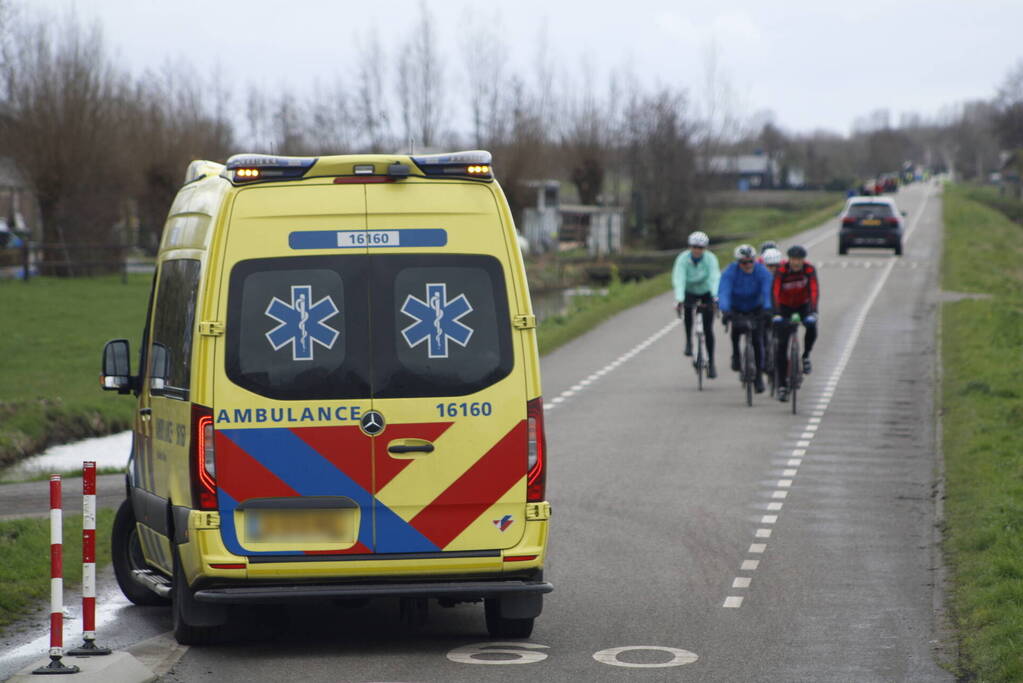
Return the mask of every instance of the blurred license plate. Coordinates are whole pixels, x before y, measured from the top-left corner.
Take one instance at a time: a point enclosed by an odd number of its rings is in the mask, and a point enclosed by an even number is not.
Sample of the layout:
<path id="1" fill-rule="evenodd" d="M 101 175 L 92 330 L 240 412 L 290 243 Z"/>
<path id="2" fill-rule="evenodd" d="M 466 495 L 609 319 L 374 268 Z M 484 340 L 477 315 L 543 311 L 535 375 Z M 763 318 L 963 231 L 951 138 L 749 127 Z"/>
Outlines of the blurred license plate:
<path id="1" fill-rule="evenodd" d="M 881 221 L 878 219 L 867 219 L 862 221 L 862 225 L 867 226 L 877 226 L 881 225 Z"/>
<path id="2" fill-rule="evenodd" d="M 352 523 L 353 509 L 274 510 L 249 509 L 245 512 L 246 536 L 248 541 L 258 542 L 319 543 L 327 542 L 340 543 L 350 543 L 352 539 Z"/>

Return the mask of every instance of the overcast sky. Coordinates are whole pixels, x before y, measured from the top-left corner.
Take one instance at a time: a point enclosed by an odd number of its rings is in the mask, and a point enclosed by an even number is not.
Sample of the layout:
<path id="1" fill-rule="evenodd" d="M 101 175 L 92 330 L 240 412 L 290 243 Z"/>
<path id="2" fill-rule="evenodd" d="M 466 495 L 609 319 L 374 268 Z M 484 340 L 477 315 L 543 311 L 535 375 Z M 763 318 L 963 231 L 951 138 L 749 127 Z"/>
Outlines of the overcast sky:
<path id="1" fill-rule="evenodd" d="M 508 3 L 431 0 L 427 6 L 435 18 L 441 52 L 445 55 L 449 92 L 460 84 L 463 60 L 459 51 L 474 40 L 465 29 L 467 12 L 494 17 L 505 39 L 508 59 L 523 72 L 532 64 L 540 28 L 546 25 L 549 44 L 565 71 L 577 79 L 585 62 L 598 74 L 627 65 L 646 82 L 685 86 L 696 99 L 703 95 L 709 46 L 714 44 L 722 73 L 737 94 L 735 102 L 741 116 L 771 109 L 778 124 L 793 132 L 824 128 L 847 134 L 855 117 L 883 107 L 891 110 L 894 124 L 906 110 L 933 116 L 944 106 L 970 99 L 991 97 L 1010 65 L 1023 57 L 1023 3 L 1019 0 L 737 0 L 733 2 L 640 0 L 607 3 L 597 0 L 514 0 Z M 381 38 L 399 43 L 418 20 L 419 0 L 354 1 L 350 0 L 23 0 L 15 3 L 58 13 L 73 7 L 82 21 L 99 20 L 107 40 L 122 59 L 141 68 L 158 66 L 169 60 L 187 60 L 204 69 L 216 63 L 227 78 L 273 86 L 301 87 L 345 74 L 355 52 L 356 38 L 375 28 Z"/>

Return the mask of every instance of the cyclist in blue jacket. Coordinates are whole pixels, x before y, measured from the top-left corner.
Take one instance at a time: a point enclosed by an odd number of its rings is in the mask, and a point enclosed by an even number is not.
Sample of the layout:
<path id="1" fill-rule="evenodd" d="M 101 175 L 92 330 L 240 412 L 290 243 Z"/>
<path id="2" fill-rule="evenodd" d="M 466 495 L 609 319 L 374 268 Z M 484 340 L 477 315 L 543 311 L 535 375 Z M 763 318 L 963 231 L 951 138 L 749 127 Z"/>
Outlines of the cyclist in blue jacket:
<path id="1" fill-rule="evenodd" d="M 718 289 L 719 305 L 726 323 L 737 314 L 749 315 L 750 323 L 753 327 L 752 336 L 756 366 L 755 390 L 759 393 L 764 392 L 763 370 L 763 360 L 764 356 L 762 328 L 764 310 L 772 310 L 772 291 L 773 277 L 764 265 L 756 262 L 757 254 L 753 245 L 743 244 L 736 248 L 734 252 L 735 261 L 726 268 L 721 276 Z M 734 324 L 731 331 L 732 352 L 732 370 L 740 372 L 739 339 L 741 330 L 737 330 Z"/>
<path id="2" fill-rule="evenodd" d="M 676 311 L 684 316 L 685 344 L 684 356 L 692 356 L 693 309 L 698 305 L 702 305 L 702 315 L 705 341 L 708 358 L 708 378 L 715 378 L 717 374 L 715 363 L 715 339 L 713 329 L 714 304 L 716 300 L 720 273 L 716 256 L 708 250 L 709 238 L 703 231 L 695 231 L 689 235 L 688 242 L 690 248 L 678 255 L 674 263 L 672 278 L 676 301 Z"/>

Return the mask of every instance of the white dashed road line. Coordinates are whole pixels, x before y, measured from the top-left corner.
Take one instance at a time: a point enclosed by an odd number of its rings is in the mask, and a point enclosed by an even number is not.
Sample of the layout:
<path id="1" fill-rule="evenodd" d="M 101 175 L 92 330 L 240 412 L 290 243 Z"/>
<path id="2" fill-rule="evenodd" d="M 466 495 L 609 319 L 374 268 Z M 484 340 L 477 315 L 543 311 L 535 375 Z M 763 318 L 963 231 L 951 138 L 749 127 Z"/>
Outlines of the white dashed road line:
<path id="1" fill-rule="evenodd" d="M 622 364 L 626 362 L 669 333 L 681 324 L 681 320 L 675 320 L 665 326 L 621 355 L 616 359 L 573 385 L 570 389 L 562 391 L 559 395 L 553 398 L 550 403 L 545 403 L 544 410 L 549 411 L 588 388 L 601 377 L 612 371 Z"/>
<path id="2" fill-rule="evenodd" d="M 898 261 L 893 259 L 886 264 L 874 287 L 858 313 L 839 360 L 819 395 L 806 425 L 799 432 L 799 438 L 795 443 L 796 448 L 791 451 L 792 458 L 787 461 L 788 469 L 784 469 L 771 494 L 772 499 L 785 499 L 798 473 L 797 469 L 817 432 L 836 388 L 850 359 L 871 309 Z M 904 235 L 902 240 L 907 241 L 918 225 L 930 195 L 925 193 L 923 202 L 911 225 Z M 743 603 L 743 596 L 726 596 L 722 608 L 739 608 Z M 746 576 L 733 579 L 732 588 L 747 588 L 752 580 Z M 766 543 L 753 543 L 747 553 L 763 555 L 766 551 Z M 755 571 L 759 566 L 759 560 L 743 560 L 742 571 Z M 754 531 L 754 538 L 762 539 L 771 538 L 771 529 L 759 528 Z M 811 247 L 829 236 L 834 232 L 829 230 L 806 244 Z M 781 502 L 770 502 L 767 510 L 780 511 L 783 506 Z M 762 523 L 777 523 L 778 515 L 770 515 L 772 521 Z M 861 267 L 870 268 L 872 263 L 867 262 Z M 843 260 L 842 267 L 847 267 Z"/>

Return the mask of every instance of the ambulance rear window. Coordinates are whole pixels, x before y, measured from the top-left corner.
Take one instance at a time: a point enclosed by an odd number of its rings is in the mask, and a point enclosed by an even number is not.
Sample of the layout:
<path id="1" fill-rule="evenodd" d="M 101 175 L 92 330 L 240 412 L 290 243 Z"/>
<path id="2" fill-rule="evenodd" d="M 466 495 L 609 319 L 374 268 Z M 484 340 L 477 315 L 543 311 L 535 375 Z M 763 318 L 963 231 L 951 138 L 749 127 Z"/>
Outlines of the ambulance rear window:
<path id="1" fill-rule="evenodd" d="M 373 255 L 373 322 L 374 398 L 457 396 L 478 392 L 510 374 L 514 363 L 507 293 L 500 262 L 490 255 Z"/>
<path id="2" fill-rule="evenodd" d="M 366 283 L 369 264 L 363 256 L 254 259 L 240 263 L 232 270 L 226 337 L 226 369 L 229 378 L 241 387 L 266 397 L 284 400 L 343 398 L 369 398 L 369 345 Z"/>
<path id="3" fill-rule="evenodd" d="M 500 261 L 490 256 L 457 254 L 348 254 L 343 255 L 257 259 L 239 263 L 231 272 L 226 337 L 226 369 L 229 378 L 239 386 L 266 397 L 287 400 L 441 397 L 466 395 L 486 388 L 509 374 L 514 364 L 507 293 Z"/>

